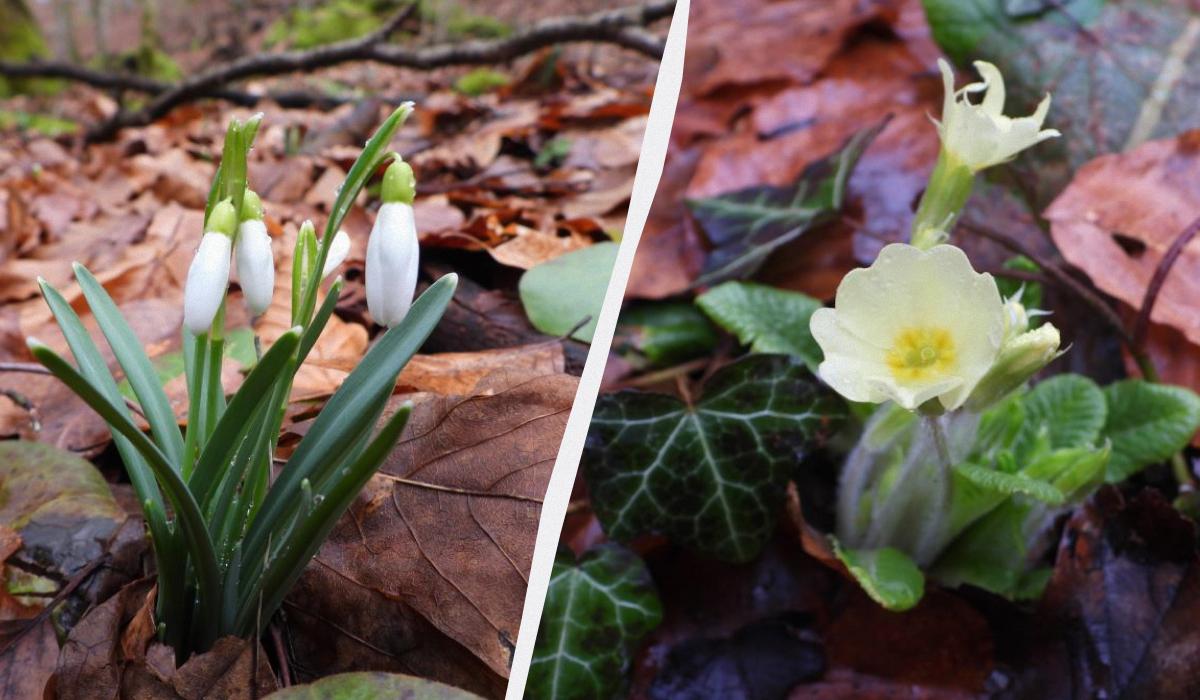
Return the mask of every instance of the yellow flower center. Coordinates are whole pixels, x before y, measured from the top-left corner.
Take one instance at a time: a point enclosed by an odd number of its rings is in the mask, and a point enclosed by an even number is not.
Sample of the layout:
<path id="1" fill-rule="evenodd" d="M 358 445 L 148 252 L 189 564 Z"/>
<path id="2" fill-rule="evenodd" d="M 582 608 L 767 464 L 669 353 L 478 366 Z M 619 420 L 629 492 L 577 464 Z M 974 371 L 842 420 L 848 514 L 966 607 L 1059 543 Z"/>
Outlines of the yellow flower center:
<path id="1" fill-rule="evenodd" d="M 915 381 L 924 379 L 934 375 L 947 373 L 954 368 L 956 361 L 955 345 L 952 336 L 947 330 L 934 327 L 920 327 L 901 330 L 896 336 L 886 358 L 887 363 L 896 379 L 904 381 Z"/>

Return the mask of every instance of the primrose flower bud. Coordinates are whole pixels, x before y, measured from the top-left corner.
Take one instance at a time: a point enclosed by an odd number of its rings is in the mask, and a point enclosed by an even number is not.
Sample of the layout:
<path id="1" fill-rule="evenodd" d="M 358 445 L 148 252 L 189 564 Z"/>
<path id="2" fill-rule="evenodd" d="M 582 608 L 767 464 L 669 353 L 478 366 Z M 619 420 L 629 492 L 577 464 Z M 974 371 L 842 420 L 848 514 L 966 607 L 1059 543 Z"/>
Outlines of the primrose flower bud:
<path id="1" fill-rule="evenodd" d="M 1005 302 L 1004 308 L 1005 312 L 1004 338 L 1006 342 L 1028 331 L 1029 327 L 1029 316 L 1024 306 L 1017 300 L 1019 294 Z"/>
<path id="2" fill-rule="evenodd" d="M 942 119 L 937 125 L 943 148 L 952 158 L 975 172 L 1010 160 L 1022 151 L 1044 140 L 1060 136 L 1056 129 L 1041 129 L 1049 109 L 1051 98 L 1047 93 L 1031 116 L 1018 118 L 1003 116 L 1006 93 L 1003 77 L 996 65 L 982 61 L 975 61 L 974 66 L 984 80 L 980 83 L 972 83 L 955 92 L 953 70 L 946 60 L 938 59 L 945 92 Z M 968 98 L 969 93 L 986 92 L 980 104 L 972 104 Z"/>
<path id="3" fill-rule="evenodd" d="M 185 286 L 184 307 L 184 325 L 193 333 L 198 335 L 209 330 L 225 296 L 229 278 L 232 236 L 237 225 L 237 213 L 229 200 L 224 200 L 215 206 L 208 220 L 205 233 L 190 266 Z"/>
<path id="4" fill-rule="evenodd" d="M 911 411 L 936 398 L 946 411 L 960 407 L 994 363 L 1003 338 L 1005 309 L 992 276 L 975 272 L 962 249 L 942 244 L 926 250 L 904 244 L 886 245 L 870 268 L 849 271 L 838 287 L 834 308 L 818 309 L 810 319 L 811 332 L 825 354 L 817 372 L 827 384 L 851 401 L 879 403 L 890 399 Z"/>
<path id="5" fill-rule="evenodd" d="M 322 270 L 322 278 L 328 277 L 333 272 L 342 264 L 348 255 L 350 250 L 350 239 L 348 234 L 343 230 L 338 230 L 331 242 L 325 263 Z"/>
<path id="6" fill-rule="evenodd" d="M 1035 374 L 1060 355 L 1060 333 L 1052 324 L 1046 323 L 1032 331 L 1025 332 L 1005 341 L 993 366 L 980 381 L 965 404 L 967 409 L 978 412 L 982 411 L 1021 386 Z"/>
<path id="7" fill-rule="evenodd" d="M 384 179 L 383 201 L 368 241 L 365 274 L 368 309 L 375 321 L 381 325 L 391 327 L 403 320 L 411 305 L 418 275 L 419 249 L 413 209 L 411 203 L 415 188 L 411 167 L 399 159 L 389 167 Z"/>
<path id="8" fill-rule="evenodd" d="M 244 302 L 253 315 L 262 314 L 269 306 L 273 297 L 275 276 L 274 262 L 270 236 L 263 220 L 261 201 L 253 191 L 246 190 L 236 244 L 236 256 L 238 279 L 243 291 Z"/>

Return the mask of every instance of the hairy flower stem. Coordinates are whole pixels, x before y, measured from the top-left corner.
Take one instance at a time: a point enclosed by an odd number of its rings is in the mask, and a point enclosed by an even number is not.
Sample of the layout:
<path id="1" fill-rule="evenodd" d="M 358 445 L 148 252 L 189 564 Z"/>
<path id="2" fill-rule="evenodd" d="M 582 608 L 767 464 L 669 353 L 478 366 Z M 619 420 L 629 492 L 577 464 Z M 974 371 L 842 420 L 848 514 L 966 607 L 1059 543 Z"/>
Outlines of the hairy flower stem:
<path id="1" fill-rule="evenodd" d="M 924 421 L 927 426 L 937 454 L 937 461 L 931 472 L 932 477 L 927 486 L 934 504 L 928 513 L 914 553 L 918 561 L 932 561 L 944 544 L 944 532 L 950 509 L 953 462 L 940 416 L 925 416 Z"/>
<path id="2" fill-rule="evenodd" d="M 974 173 L 944 148 L 939 151 L 938 159 L 919 204 L 911 228 L 911 244 L 919 248 L 927 249 L 948 240 L 949 232 L 969 198 L 974 184 Z"/>

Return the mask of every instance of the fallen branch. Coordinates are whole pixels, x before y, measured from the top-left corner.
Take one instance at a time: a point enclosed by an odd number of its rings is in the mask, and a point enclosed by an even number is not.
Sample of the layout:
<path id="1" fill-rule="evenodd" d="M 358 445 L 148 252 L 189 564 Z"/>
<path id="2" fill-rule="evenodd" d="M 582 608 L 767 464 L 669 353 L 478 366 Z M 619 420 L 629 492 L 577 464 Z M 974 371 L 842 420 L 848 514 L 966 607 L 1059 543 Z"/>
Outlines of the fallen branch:
<path id="1" fill-rule="evenodd" d="M 120 112 L 87 133 L 88 141 L 110 140 L 122 127 L 146 125 L 168 114 L 174 107 L 202 98 L 217 98 L 250 107 L 263 99 L 290 100 L 289 106 L 319 102 L 319 97 L 301 93 L 259 94 L 227 88 L 231 82 L 319 69 L 353 61 L 369 61 L 397 67 L 427 70 L 441 67 L 503 63 L 549 46 L 571 42 L 611 43 L 659 59 L 665 42 L 642 27 L 672 14 L 676 0 L 652 0 L 641 5 L 601 11 L 586 16 L 547 18 L 503 38 L 413 48 L 386 43 L 386 39 L 413 13 L 416 3 L 406 6 L 375 31 L 364 36 L 312 49 L 252 55 L 213 67 L 175 84 L 135 75 L 106 73 L 71 64 L 45 62 L 15 63 L 0 62 L 0 77 L 69 79 L 103 89 L 136 91 L 153 97 L 145 107 L 133 112 Z"/>

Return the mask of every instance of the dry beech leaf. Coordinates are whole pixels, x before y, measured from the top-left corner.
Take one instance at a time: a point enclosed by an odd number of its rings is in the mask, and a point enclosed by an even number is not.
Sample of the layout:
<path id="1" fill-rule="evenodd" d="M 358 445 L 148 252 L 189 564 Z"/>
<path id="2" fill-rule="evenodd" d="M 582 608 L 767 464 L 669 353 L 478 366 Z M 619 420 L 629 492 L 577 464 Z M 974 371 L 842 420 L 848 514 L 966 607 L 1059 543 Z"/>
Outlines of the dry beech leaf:
<path id="1" fill-rule="evenodd" d="M 1097 287 L 1136 309 L 1140 308 L 1149 281 L 1168 248 L 1200 212 L 1200 131 L 1191 131 L 1174 138 L 1148 142 L 1128 152 L 1101 156 L 1078 169 L 1071 183 L 1043 214 L 1051 223 L 1051 233 L 1064 258 L 1088 274 Z M 1200 345 L 1200 244 L 1199 237 L 1186 245 L 1161 290 L 1151 316 L 1155 322 L 1171 326 L 1182 333 L 1194 345 Z"/>
<path id="2" fill-rule="evenodd" d="M 413 673 L 494 697 L 503 693 L 520 620 L 542 500 L 577 385 L 575 377 L 541 372 L 500 372 L 480 381 L 473 396 L 459 397 L 419 394 L 395 399 L 412 399 L 416 406 L 402 441 L 331 534 L 286 604 L 299 657 L 314 672 L 324 674 L 369 668 Z"/>

